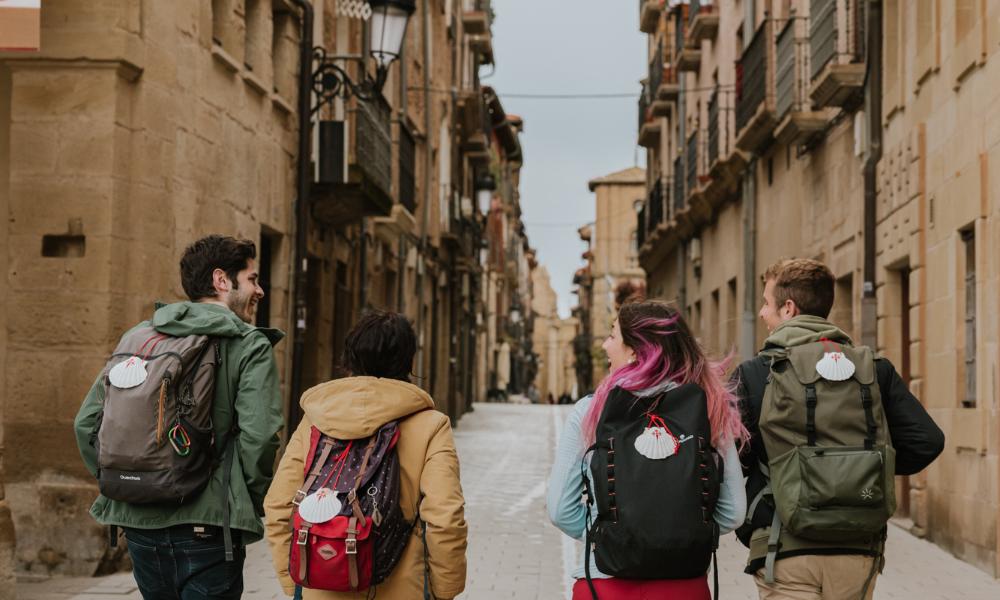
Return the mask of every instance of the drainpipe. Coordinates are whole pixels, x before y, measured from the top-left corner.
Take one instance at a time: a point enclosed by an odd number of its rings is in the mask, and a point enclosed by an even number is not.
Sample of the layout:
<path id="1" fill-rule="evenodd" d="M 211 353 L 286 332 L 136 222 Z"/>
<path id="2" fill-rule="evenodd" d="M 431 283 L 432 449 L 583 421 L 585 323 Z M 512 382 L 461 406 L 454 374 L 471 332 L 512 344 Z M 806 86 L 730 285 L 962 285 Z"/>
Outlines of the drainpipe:
<path id="1" fill-rule="evenodd" d="M 882 155 L 882 17 L 881 2 L 871 1 L 865 3 L 868 8 L 865 52 L 867 69 L 866 74 L 865 99 L 868 118 L 868 140 L 867 157 L 864 167 L 864 246 L 863 289 L 861 323 L 862 327 L 861 335 L 863 344 L 875 349 L 877 344 L 876 251 L 876 239 L 877 167 Z"/>
<path id="2" fill-rule="evenodd" d="M 309 202 L 311 182 L 311 78 L 313 36 L 313 8 L 307 0 L 292 0 L 301 10 L 300 67 L 298 93 L 299 139 L 295 209 L 294 280 L 295 331 L 293 347 L 289 420 L 290 430 L 297 424 L 300 416 L 298 400 L 302 392 L 304 340 L 307 323 L 307 246 L 309 219 Z"/>
<path id="3" fill-rule="evenodd" d="M 752 155 L 743 176 L 741 188 L 743 207 L 743 220 L 742 224 L 744 293 L 741 334 L 740 339 L 740 357 L 745 360 L 752 358 L 756 352 L 756 335 L 755 331 L 756 321 L 757 291 L 756 286 L 757 279 L 756 270 L 756 174 L 757 160 Z M 750 0 L 744 3 L 743 42 L 743 51 L 749 46 L 756 28 L 756 1 Z"/>
<path id="4" fill-rule="evenodd" d="M 756 287 L 757 278 L 756 271 L 756 183 L 755 179 L 757 160 L 752 158 L 744 174 L 741 193 L 743 202 L 743 215 L 742 230 L 743 240 L 744 306 L 739 350 L 741 358 L 745 360 L 752 358 L 756 352 L 756 336 L 755 332 L 756 320 L 757 292 Z"/>
<path id="5" fill-rule="evenodd" d="M 428 246 L 428 233 L 430 213 L 432 172 L 431 157 L 431 92 L 430 69 L 431 41 L 429 37 L 430 31 L 430 17 L 428 0 L 421 0 L 423 55 L 423 74 L 425 149 L 424 172 L 423 223 L 417 257 L 417 280 L 416 289 L 418 294 L 416 326 L 419 343 L 417 357 L 417 374 L 422 377 L 426 351 L 423 325 L 424 315 L 424 273 L 425 269 L 424 256 Z"/>
<path id="6" fill-rule="evenodd" d="M 680 173 L 674 172 L 675 181 L 679 176 L 684 184 L 682 188 L 686 197 L 689 193 L 686 184 L 687 161 L 686 144 L 686 90 L 687 74 L 680 75 L 678 100 L 679 128 L 679 138 L 677 142 L 677 149 L 680 155 Z M 679 244 L 678 271 L 678 310 L 685 315 L 687 303 L 687 280 L 686 276 L 688 243 L 684 241 Z M 676 27 L 681 28 L 685 26 L 683 9 L 678 5 Z M 685 316 L 689 321 L 693 315 L 689 314 Z"/>

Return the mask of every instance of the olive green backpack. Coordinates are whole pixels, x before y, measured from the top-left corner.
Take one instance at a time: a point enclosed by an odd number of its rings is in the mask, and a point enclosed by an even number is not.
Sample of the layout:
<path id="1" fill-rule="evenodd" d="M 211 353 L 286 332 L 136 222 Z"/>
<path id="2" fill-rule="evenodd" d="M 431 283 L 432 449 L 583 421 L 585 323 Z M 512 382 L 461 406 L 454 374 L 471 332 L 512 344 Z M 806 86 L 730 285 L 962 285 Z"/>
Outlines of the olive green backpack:
<path id="1" fill-rule="evenodd" d="M 771 528 L 766 561 L 766 578 L 773 582 L 773 569 L 782 528 L 800 538 L 822 542 L 860 542 L 880 546 L 886 524 L 896 509 L 894 482 L 895 457 L 875 373 L 875 356 L 869 348 L 844 346 L 824 340 L 814 343 L 768 351 L 772 361 L 758 424 L 770 463 L 759 466 L 771 483 L 753 500 L 751 514 L 762 497 L 772 496 L 776 510 Z"/>

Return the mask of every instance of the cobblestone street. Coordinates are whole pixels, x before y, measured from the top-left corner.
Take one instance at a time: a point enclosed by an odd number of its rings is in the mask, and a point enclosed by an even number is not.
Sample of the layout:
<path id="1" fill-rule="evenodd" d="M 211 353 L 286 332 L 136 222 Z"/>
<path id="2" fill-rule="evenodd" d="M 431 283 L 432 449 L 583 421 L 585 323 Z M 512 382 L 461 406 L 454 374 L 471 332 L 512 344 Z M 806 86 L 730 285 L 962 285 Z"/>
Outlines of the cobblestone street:
<path id="1" fill-rule="evenodd" d="M 566 574 L 571 570 L 581 547 L 549 525 L 545 509 L 546 481 L 558 434 L 569 407 L 504 404 L 478 404 L 473 412 L 463 417 L 455 434 L 460 458 L 470 531 L 468 584 L 461 600 L 555 600 L 568 597 L 570 582 Z M 1000 597 L 1000 583 L 981 571 L 957 559 L 937 547 L 894 526 L 890 528 L 887 567 L 876 588 L 875 599 L 964 600 L 995 600 Z M 18 584 L 20 600 L 92 600 L 116 598 L 140 598 L 130 574 L 121 574 L 99 579 L 73 578 Z M 741 572 L 746 552 L 732 535 L 725 537 L 719 554 L 721 597 L 727 600 L 749 600 L 757 598 L 752 579 Z M 266 546 L 260 542 L 249 547 L 244 598 L 251 600 L 271 600 L 285 597 L 275 582 Z"/>

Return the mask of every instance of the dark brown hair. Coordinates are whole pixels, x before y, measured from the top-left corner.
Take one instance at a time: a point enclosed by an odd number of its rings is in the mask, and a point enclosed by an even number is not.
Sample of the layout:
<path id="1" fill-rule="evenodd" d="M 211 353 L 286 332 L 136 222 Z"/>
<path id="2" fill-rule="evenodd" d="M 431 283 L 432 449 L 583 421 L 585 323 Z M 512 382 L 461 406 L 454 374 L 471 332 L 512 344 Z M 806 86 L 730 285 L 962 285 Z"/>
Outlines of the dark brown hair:
<path id="1" fill-rule="evenodd" d="M 237 277 L 239 272 L 247 268 L 249 260 L 256 258 L 256 248 L 253 241 L 218 235 L 210 235 L 196 241 L 187 247 L 180 261 L 180 269 L 182 286 L 189 299 L 193 301 L 217 296 L 212 282 L 214 269 L 222 269 L 230 280 L 235 290 L 238 286 Z"/>
<path id="2" fill-rule="evenodd" d="M 372 310 L 363 316 L 347 335 L 342 360 L 344 368 L 353 376 L 369 376 L 408 381 L 416 350 L 416 335 L 408 319 L 399 313 L 377 310 Z"/>
<path id="3" fill-rule="evenodd" d="M 782 260 L 768 267 L 763 277 L 765 283 L 771 280 L 775 281 L 774 290 L 775 303 L 780 307 L 788 300 L 792 300 L 802 314 L 828 318 L 834 302 L 835 278 L 831 270 L 823 263 L 812 259 L 794 258 Z"/>

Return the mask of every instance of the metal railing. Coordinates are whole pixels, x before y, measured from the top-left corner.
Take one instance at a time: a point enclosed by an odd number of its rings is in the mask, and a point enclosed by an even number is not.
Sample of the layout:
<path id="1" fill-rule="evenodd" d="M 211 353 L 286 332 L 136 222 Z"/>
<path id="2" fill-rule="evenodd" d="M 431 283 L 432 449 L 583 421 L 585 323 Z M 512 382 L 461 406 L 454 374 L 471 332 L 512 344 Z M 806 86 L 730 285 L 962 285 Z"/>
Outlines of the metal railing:
<path id="1" fill-rule="evenodd" d="M 720 148 L 719 123 L 719 91 L 717 88 L 713 93 L 709 100 L 708 106 L 707 153 L 709 166 L 713 165 L 719 157 Z"/>
<path id="2" fill-rule="evenodd" d="M 663 57 L 663 48 L 662 44 L 657 44 L 657 49 L 654 55 L 653 61 L 649 64 L 649 85 L 652 95 L 656 95 L 663 81 L 664 64 Z"/>
<path id="3" fill-rule="evenodd" d="M 384 98 L 380 96 L 369 102 L 357 102 L 355 121 L 355 164 L 364 174 L 371 181 L 388 196 L 391 192 L 391 149 L 390 118 L 391 110 Z"/>
<path id="4" fill-rule="evenodd" d="M 677 8 L 676 16 L 674 26 L 674 38 L 673 59 L 675 60 L 680 56 L 685 44 L 686 25 L 684 9 L 684 5 Z"/>
<path id="5" fill-rule="evenodd" d="M 643 126 L 648 120 L 650 104 L 648 85 L 643 85 L 643 88 L 638 100 L 638 130 L 641 130 Z"/>
<path id="6" fill-rule="evenodd" d="M 675 214 L 686 207 L 685 187 L 684 185 L 685 179 L 682 172 L 682 158 L 678 155 L 673 164 L 673 202 Z"/>
<path id="7" fill-rule="evenodd" d="M 695 130 L 688 139 L 686 143 L 686 164 L 687 192 L 690 193 L 698 187 L 698 182 L 697 178 L 698 172 L 698 155 L 699 131 Z"/>
<path id="8" fill-rule="evenodd" d="M 767 92 L 767 56 L 771 27 L 770 20 L 765 20 L 757 30 L 750 44 L 743 53 L 737 64 L 736 132 L 739 132 L 746 125 L 756 112 L 759 106 L 765 101 Z"/>
<path id="9" fill-rule="evenodd" d="M 815 78 L 830 61 L 836 56 L 838 36 L 837 23 L 837 6 L 838 0 L 810 0 L 810 51 L 812 67 L 810 77 Z"/>
<path id="10" fill-rule="evenodd" d="M 655 230 L 658 225 L 664 221 L 664 210 L 661 183 L 657 178 L 650 189 L 647 200 L 647 208 L 649 209 L 647 221 L 647 227 L 651 234 Z"/>
<path id="11" fill-rule="evenodd" d="M 415 174 L 416 166 L 416 144 L 412 135 L 406 127 L 400 124 L 399 161 L 399 202 L 413 214 L 416 212 Z"/>
<path id="12" fill-rule="evenodd" d="M 809 22 L 803 17 L 790 18 L 777 37 L 776 45 L 775 90 L 775 107 L 777 119 L 781 120 L 789 111 L 801 112 L 807 109 L 809 104 L 809 86 L 811 77 L 810 60 L 810 40 L 808 36 Z"/>
<path id="13" fill-rule="evenodd" d="M 702 12 L 710 12 L 716 9 L 712 1 L 695 0 L 691 0 L 689 4 L 689 18 L 688 20 L 689 24 L 693 24 L 698 14 Z"/>

